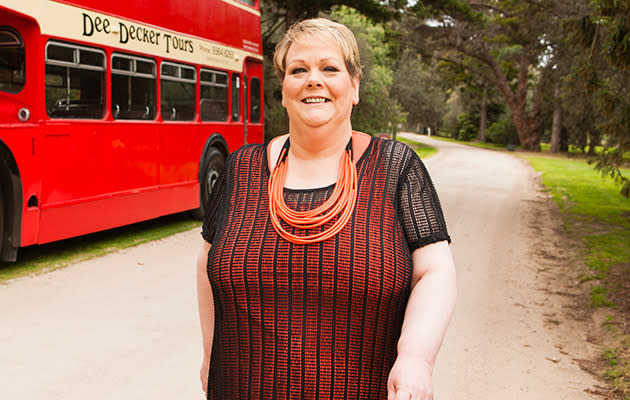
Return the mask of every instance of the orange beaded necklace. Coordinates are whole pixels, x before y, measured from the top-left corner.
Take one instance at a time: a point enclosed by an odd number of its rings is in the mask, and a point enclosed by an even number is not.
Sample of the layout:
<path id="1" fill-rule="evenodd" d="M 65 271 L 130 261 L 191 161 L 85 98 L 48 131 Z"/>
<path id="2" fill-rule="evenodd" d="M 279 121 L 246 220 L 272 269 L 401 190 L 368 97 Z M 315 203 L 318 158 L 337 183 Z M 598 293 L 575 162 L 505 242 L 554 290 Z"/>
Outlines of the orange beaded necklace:
<path id="1" fill-rule="evenodd" d="M 296 211 L 289 208 L 284 201 L 284 186 L 286 178 L 289 143 L 288 138 L 282 149 L 277 163 L 270 175 L 268 188 L 269 196 L 269 208 L 271 223 L 278 234 L 286 240 L 296 244 L 307 244 L 316 243 L 333 237 L 342 230 L 349 220 L 354 210 L 357 198 L 358 181 L 356 163 L 369 144 L 370 137 L 364 133 L 353 132 L 352 138 L 349 142 L 339 162 L 339 175 L 332 194 L 323 204 L 311 210 L 303 211 Z M 318 233 L 303 236 L 292 234 L 282 227 L 280 219 L 292 227 L 304 230 L 319 227 L 330 221 L 337 216 L 337 220 L 329 227 Z M 353 141 L 359 140 L 358 153 L 353 153 Z"/>

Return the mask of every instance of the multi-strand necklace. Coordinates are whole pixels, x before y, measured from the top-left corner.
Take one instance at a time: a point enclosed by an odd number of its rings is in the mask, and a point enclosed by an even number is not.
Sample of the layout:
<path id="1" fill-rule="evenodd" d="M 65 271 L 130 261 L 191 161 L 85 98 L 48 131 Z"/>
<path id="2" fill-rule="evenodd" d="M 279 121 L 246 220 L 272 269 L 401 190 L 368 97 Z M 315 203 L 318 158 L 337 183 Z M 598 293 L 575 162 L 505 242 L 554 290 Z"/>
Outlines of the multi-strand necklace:
<path id="1" fill-rule="evenodd" d="M 338 177 L 332 194 L 323 204 L 311 210 L 301 211 L 291 210 L 284 201 L 284 185 L 286 180 L 289 139 L 287 139 L 281 151 L 278 161 L 269 178 L 269 208 L 272 224 L 277 233 L 287 241 L 297 244 L 307 244 L 316 243 L 333 237 L 342 230 L 351 217 L 356 203 L 358 183 L 357 171 L 353 157 L 352 138 L 349 142 L 339 161 Z M 297 235 L 289 232 L 282 226 L 280 219 L 290 226 L 298 229 L 305 230 L 316 228 L 325 224 L 338 216 L 337 220 L 321 232 L 308 235 Z"/>

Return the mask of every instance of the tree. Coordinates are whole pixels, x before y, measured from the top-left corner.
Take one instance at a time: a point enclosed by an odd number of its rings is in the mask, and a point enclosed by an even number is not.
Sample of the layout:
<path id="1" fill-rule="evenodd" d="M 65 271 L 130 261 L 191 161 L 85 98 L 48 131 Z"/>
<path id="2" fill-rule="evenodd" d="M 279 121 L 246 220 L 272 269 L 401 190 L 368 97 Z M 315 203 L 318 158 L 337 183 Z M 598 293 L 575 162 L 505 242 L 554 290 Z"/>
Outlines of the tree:
<path id="1" fill-rule="evenodd" d="M 601 125 L 602 132 L 607 136 L 612 145 L 601 154 L 596 164 L 597 169 L 610 176 L 621 184 L 621 193 L 627 198 L 630 194 L 630 179 L 622 174 L 620 167 L 624 164 L 623 154 L 630 149 L 630 73 L 630 0 L 593 0 L 593 12 L 581 19 L 576 30 L 584 49 L 583 63 L 577 73 L 586 83 L 587 89 L 594 94 L 605 120 Z"/>
<path id="2" fill-rule="evenodd" d="M 405 122 L 406 114 L 396 99 L 390 95 L 393 81 L 392 61 L 389 56 L 392 52 L 386 36 L 386 31 L 382 25 L 371 21 L 356 10 L 341 5 L 331 14 L 331 18 L 345 25 L 353 31 L 358 42 L 364 73 L 360 87 L 360 100 L 353 112 L 352 118 L 353 128 L 361 131 L 373 133 L 395 131 L 398 124 Z"/>
<path id="3" fill-rule="evenodd" d="M 423 63 L 420 57 L 406 49 L 401 56 L 397 59 L 393 68 L 393 80 L 391 92 L 407 114 L 407 126 L 414 130 L 418 131 L 423 128 L 432 128 L 434 131 L 439 128 L 446 109 L 445 105 L 447 92 L 436 65 Z"/>
<path id="4" fill-rule="evenodd" d="M 510 109 L 522 147 L 528 150 L 540 150 L 539 143 L 542 131 L 541 118 L 542 90 L 548 82 L 551 66 L 545 59 L 550 45 L 547 32 L 559 23 L 560 0 L 523 1 L 507 0 L 499 2 L 487 0 L 450 0 L 444 1 L 428 0 L 414 7 L 415 15 L 411 25 L 411 31 L 416 32 L 414 42 L 420 44 L 419 51 L 458 66 L 498 88 Z M 563 13 L 569 9 L 562 8 Z"/>
<path id="5" fill-rule="evenodd" d="M 279 39 L 292 24 L 304 19 L 317 17 L 323 12 L 329 12 L 334 6 L 347 6 L 353 8 L 374 21 L 386 21 L 396 16 L 406 3 L 402 0 L 316 0 L 303 1 L 297 0 L 261 0 L 263 34 L 263 48 L 266 53 L 272 52 Z"/>

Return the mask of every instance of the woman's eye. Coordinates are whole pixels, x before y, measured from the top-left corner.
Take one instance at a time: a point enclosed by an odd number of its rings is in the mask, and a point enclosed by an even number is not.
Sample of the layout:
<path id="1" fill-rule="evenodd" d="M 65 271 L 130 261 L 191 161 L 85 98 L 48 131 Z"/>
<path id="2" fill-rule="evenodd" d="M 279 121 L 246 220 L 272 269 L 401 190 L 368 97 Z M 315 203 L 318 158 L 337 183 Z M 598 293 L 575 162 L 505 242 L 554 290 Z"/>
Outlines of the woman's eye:
<path id="1" fill-rule="evenodd" d="M 329 72 L 338 72 L 338 69 L 336 67 L 330 66 L 328 66 L 324 68 L 324 71 Z"/>
<path id="2" fill-rule="evenodd" d="M 306 72 L 306 69 L 299 67 L 295 68 L 290 70 L 290 74 L 297 74 Z"/>

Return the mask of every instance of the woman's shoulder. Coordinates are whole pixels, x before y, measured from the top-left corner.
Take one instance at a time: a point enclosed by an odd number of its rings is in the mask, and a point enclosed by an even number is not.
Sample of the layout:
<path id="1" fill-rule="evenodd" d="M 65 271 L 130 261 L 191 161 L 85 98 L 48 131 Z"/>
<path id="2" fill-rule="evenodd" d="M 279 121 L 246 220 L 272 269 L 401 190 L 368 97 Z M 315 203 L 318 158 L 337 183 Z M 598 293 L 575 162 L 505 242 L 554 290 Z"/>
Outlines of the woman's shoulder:
<path id="1" fill-rule="evenodd" d="M 260 154 L 264 152 L 265 144 L 257 143 L 253 143 L 251 144 L 247 144 L 242 146 L 233 152 L 229 155 L 226 161 L 228 163 L 235 163 L 239 161 L 250 161 L 260 156 Z"/>
<path id="2" fill-rule="evenodd" d="M 419 158 L 415 151 L 405 143 L 399 141 L 381 137 L 373 136 L 372 139 L 373 155 L 378 157 L 383 162 L 391 167 L 402 171 L 409 163 L 413 159 Z"/>

